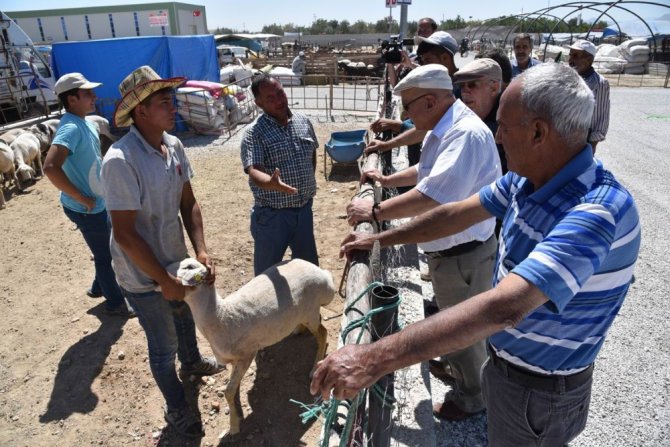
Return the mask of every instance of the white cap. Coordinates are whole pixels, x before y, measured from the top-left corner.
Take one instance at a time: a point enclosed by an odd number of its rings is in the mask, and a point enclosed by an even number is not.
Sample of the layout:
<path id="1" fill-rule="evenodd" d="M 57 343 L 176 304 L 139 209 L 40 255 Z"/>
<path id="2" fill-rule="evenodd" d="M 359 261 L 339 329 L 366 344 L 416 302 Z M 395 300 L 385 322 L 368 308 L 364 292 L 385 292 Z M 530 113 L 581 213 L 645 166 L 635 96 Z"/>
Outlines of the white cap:
<path id="1" fill-rule="evenodd" d="M 444 31 L 436 31 L 428 37 L 414 36 L 414 44 L 419 45 L 423 42 L 433 45 L 439 46 L 447 50 L 453 55 L 458 52 L 459 46 L 455 39 L 448 33 Z"/>
<path id="2" fill-rule="evenodd" d="M 298 56 L 302 57 L 306 55 L 305 54 L 304 51 L 299 51 Z"/>
<path id="3" fill-rule="evenodd" d="M 416 67 L 396 85 L 393 91 L 393 95 L 399 95 L 402 91 L 413 88 L 444 90 L 453 90 L 452 82 L 447 68 L 439 64 L 430 64 Z"/>
<path id="4" fill-rule="evenodd" d="M 54 89 L 57 96 L 64 92 L 75 89 L 93 89 L 102 85 L 101 83 L 93 82 L 88 81 L 81 73 L 75 73 L 66 74 L 59 78 L 55 84 Z"/>
<path id="5" fill-rule="evenodd" d="M 595 57 L 597 52 L 595 45 L 591 42 L 587 40 L 583 40 L 579 39 L 573 44 L 569 46 L 569 48 L 581 51 L 584 51 Z"/>

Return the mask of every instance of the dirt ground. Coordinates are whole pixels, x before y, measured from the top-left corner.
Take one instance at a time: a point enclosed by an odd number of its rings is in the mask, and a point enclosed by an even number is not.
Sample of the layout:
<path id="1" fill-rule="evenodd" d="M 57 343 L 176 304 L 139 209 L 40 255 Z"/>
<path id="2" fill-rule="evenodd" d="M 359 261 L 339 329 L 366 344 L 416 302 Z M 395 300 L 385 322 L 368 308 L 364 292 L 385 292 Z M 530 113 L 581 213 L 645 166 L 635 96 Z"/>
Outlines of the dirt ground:
<path id="1" fill-rule="evenodd" d="M 219 435 L 228 428 L 227 406 L 223 394 L 230 370 L 203 381 L 197 395 L 206 433 L 203 439 L 190 443 L 165 430 L 162 410 L 163 400 L 149 372 L 145 338 L 136 319 L 127 320 L 102 314 L 102 299 L 92 299 L 84 295 L 95 273 L 89 252 L 79 232 L 63 214 L 56 190 L 47 179 L 40 179 L 23 194 L 7 193 L 7 208 L 0 211 L 0 244 L 5 254 L 0 264 L 0 300 L 5 312 L 4 335 L 0 347 L 0 446 L 146 446 L 219 445 Z M 317 446 L 322 423 L 318 421 L 302 424 L 299 415 L 304 410 L 289 400 L 312 404 L 308 377 L 317 346 L 310 335 L 293 336 L 259 353 L 242 383 L 241 395 L 245 416 L 240 433 L 231 444 L 242 446 Z M 252 278 L 252 246 L 248 212 L 253 200 L 239 162 L 238 144 L 229 142 L 220 147 L 186 150 L 197 173 L 192 183 L 204 215 L 206 242 L 217 264 L 217 289 L 225 296 Z M 315 229 L 322 267 L 331 271 L 338 286 L 345 263 L 337 258 L 339 243 L 349 229 L 344 218 L 344 207 L 356 190 L 357 169 L 338 166 L 327 183 L 323 176 L 323 145 L 332 129 L 317 128 L 320 143 L 317 172 L 318 190 L 314 205 Z M 330 305 L 321 311 L 329 331 L 329 353 L 336 347 L 343 301 L 337 294 Z M 204 354 L 211 354 L 207 341 L 199 334 L 199 344 Z"/>

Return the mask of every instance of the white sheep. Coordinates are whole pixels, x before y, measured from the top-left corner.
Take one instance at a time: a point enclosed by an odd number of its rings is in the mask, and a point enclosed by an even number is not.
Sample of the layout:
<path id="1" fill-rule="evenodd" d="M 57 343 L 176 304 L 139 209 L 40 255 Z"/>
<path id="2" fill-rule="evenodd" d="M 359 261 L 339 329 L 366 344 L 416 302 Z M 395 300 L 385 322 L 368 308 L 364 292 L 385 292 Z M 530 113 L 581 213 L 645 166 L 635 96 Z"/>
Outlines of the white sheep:
<path id="1" fill-rule="evenodd" d="M 230 409 L 230 435 L 237 434 L 243 413 L 239 397 L 240 382 L 259 350 L 279 342 L 301 325 L 307 328 L 317 339 L 317 353 L 314 365 L 324 357 L 327 344 L 327 329 L 321 324 L 320 307 L 329 303 L 333 298 L 335 290 L 331 274 L 304 260 L 296 259 L 273 266 L 224 299 L 219 296 L 214 287 L 200 285 L 188 290 L 185 299 L 191 310 L 196 326 L 209 342 L 219 364 L 232 363 L 232 370 L 229 382 L 224 393 Z M 206 276 L 206 268 L 194 259 L 186 259 L 180 263 L 171 265 L 168 270 L 187 284 L 189 278 Z"/>
<path id="2" fill-rule="evenodd" d="M 111 133 L 109 122 L 106 118 L 98 115 L 87 115 L 85 120 L 92 122 L 98 129 L 100 141 L 100 147 L 103 158 L 111 144 L 118 139 Z"/>
<path id="3" fill-rule="evenodd" d="M 17 188 L 20 185 L 16 174 L 14 162 L 14 154 L 10 147 L 0 140 L 0 209 L 5 208 L 4 188 L 6 179 L 11 180 L 13 179 Z"/>
<path id="4" fill-rule="evenodd" d="M 0 135 L 0 140 L 9 145 L 15 140 L 17 136 L 27 131 L 27 128 L 17 128 L 9 130 L 8 131 Z"/>
<path id="5" fill-rule="evenodd" d="M 31 126 L 28 130 L 36 136 L 39 142 L 40 154 L 41 157 L 45 157 L 50 147 L 56 132 L 56 128 L 43 122 Z"/>
<path id="6" fill-rule="evenodd" d="M 37 136 L 32 131 L 27 131 L 17 136 L 10 146 L 14 154 L 14 161 L 19 180 L 20 180 L 19 189 L 24 190 L 24 182 L 34 178 L 35 170 L 31 165 L 35 164 L 39 175 L 43 177 L 43 173 L 40 148 L 41 143 Z"/>

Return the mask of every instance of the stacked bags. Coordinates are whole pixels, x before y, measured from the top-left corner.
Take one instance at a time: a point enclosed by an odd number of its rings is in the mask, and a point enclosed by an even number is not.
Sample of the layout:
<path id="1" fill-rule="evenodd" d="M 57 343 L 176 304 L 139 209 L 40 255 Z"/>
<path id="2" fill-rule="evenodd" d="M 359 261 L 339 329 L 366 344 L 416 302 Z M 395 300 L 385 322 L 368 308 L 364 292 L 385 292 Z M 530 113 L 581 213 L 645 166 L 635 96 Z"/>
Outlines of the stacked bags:
<path id="1" fill-rule="evenodd" d="M 231 128 L 240 122 L 253 118 L 254 106 L 247 91 L 236 85 L 228 85 L 207 81 L 194 81 L 190 80 L 176 90 L 177 111 L 191 129 L 199 133 L 210 134 L 220 134 L 223 130 Z"/>

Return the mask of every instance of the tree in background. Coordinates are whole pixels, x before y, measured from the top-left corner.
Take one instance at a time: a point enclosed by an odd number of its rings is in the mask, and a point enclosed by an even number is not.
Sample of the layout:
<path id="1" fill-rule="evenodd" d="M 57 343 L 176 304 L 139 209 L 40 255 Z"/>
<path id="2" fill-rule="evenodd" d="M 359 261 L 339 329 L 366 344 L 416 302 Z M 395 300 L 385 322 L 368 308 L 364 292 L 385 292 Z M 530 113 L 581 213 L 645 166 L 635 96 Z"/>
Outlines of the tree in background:
<path id="1" fill-rule="evenodd" d="M 505 16 L 489 19 L 485 21 L 479 20 L 466 20 L 459 15 L 454 18 L 442 20 L 437 29 L 447 31 L 479 26 L 484 22 L 491 25 L 516 27 L 515 32 L 541 33 L 548 32 L 553 29 L 555 33 L 563 33 L 567 32 L 580 33 L 588 31 L 593 23 L 589 21 L 582 21 L 581 16 L 571 18 L 564 22 L 560 22 L 556 19 L 548 17 L 527 17 L 521 21 L 519 16 Z M 285 32 L 301 32 L 305 34 L 352 34 L 385 33 L 395 34 L 399 33 L 399 25 L 396 20 L 392 20 L 389 27 L 389 18 L 385 17 L 374 22 L 366 22 L 362 20 L 358 20 L 352 24 L 347 20 L 337 21 L 339 20 L 315 19 L 310 26 L 298 26 L 292 23 L 283 25 L 275 23 L 263 26 L 261 32 L 281 35 Z M 407 37 L 415 36 L 419 24 L 415 20 L 407 23 Z M 216 34 L 227 34 L 241 31 L 225 27 L 219 27 L 211 33 Z M 608 26 L 607 22 L 601 20 L 592 29 L 602 29 Z"/>

